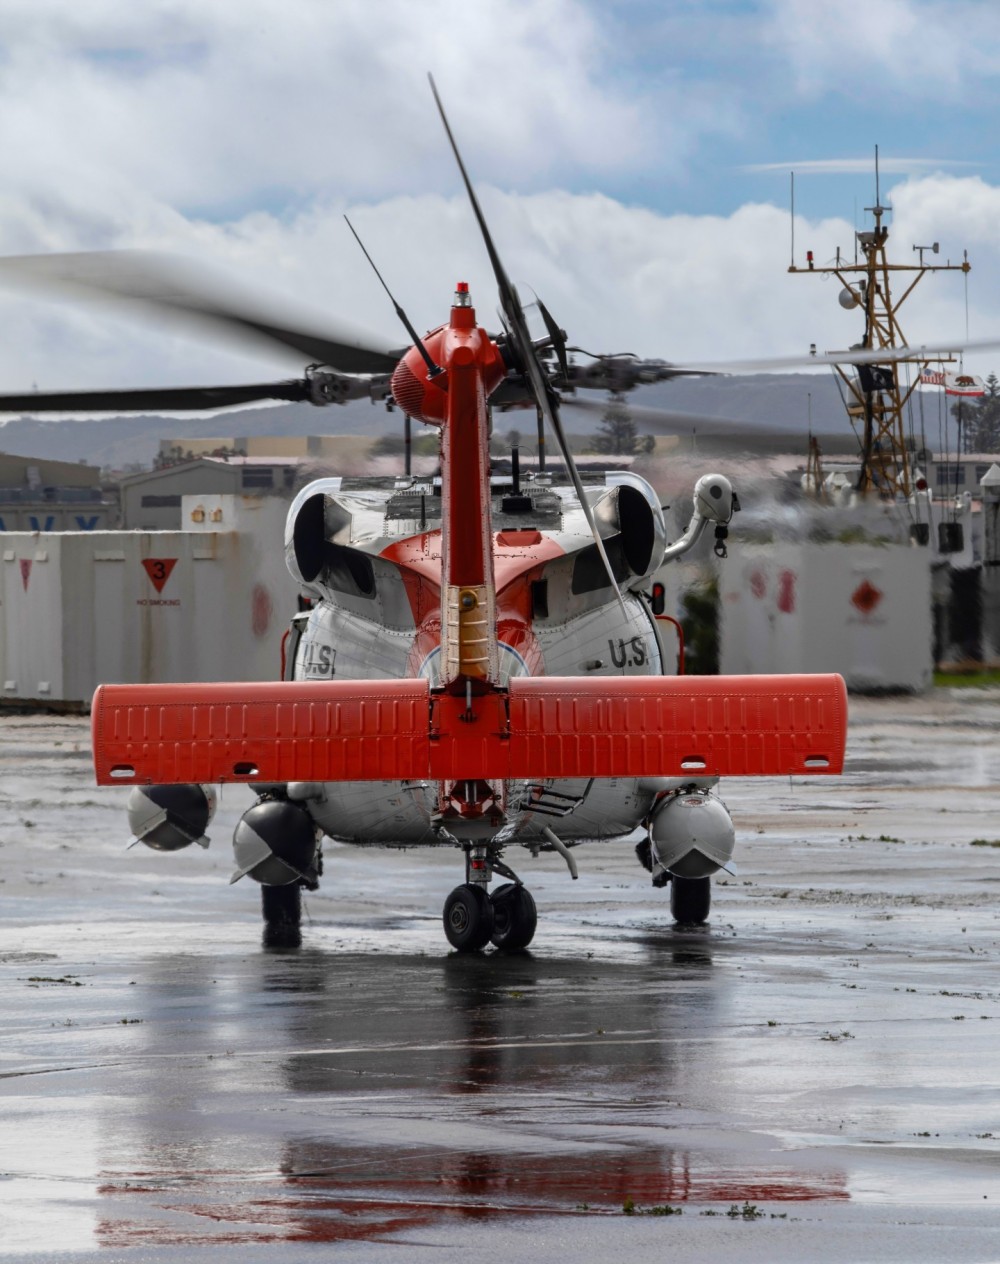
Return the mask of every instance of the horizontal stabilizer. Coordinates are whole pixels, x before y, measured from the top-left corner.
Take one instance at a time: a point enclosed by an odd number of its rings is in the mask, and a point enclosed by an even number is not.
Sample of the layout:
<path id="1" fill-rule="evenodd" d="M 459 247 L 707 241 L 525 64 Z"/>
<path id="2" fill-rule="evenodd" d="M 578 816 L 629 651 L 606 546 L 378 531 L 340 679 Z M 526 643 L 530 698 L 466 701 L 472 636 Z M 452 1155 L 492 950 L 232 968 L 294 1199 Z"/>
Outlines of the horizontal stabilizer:
<path id="1" fill-rule="evenodd" d="M 548 678 L 517 678 L 510 681 L 511 776 L 531 778 L 637 776 L 729 776 L 840 773 L 843 767 L 847 722 L 847 690 L 840 675 L 804 675 Z"/>
<path id="2" fill-rule="evenodd" d="M 92 725 L 95 767 L 99 784 L 393 780 L 532 779 L 633 776 L 691 777 L 836 773 L 842 772 L 847 720 L 846 689 L 839 675 L 784 676 L 684 677 L 513 678 L 506 689 L 470 699 L 430 691 L 427 680 L 301 682 L 102 686 L 94 696 Z"/>
<path id="3" fill-rule="evenodd" d="M 92 733 L 95 768 L 98 784 L 402 780 L 426 775 L 429 759 L 428 705 L 429 685 L 423 678 L 387 681 L 359 681 L 129 685 L 103 685 L 95 692 L 92 708 Z"/>

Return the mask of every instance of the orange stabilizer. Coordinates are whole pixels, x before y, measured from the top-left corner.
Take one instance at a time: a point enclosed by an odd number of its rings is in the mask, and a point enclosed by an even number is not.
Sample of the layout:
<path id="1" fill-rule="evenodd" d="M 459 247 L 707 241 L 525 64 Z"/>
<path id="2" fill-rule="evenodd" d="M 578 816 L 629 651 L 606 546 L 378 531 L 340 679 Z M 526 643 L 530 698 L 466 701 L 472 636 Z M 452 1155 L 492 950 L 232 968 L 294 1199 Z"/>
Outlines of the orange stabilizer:
<path id="1" fill-rule="evenodd" d="M 835 774 L 842 772 L 847 728 L 847 694 L 840 675 L 806 675 L 559 679 L 542 677 L 513 679 L 510 683 L 511 777 L 660 776 Z"/>
<path id="2" fill-rule="evenodd" d="M 798 676 L 692 677 L 514 678 L 508 688 L 465 699 L 430 690 L 427 680 L 244 683 L 187 685 L 106 685 L 98 689 L 93 702 L 93 749 L 98 784 L 272 781 L 531 779 L 631 776 L 777 775 L 842 772 L 847 721 L 846 690 L 839 675 Z"/>
<path id="3" fill-rule="evenodd" d="M 98 784 L 277 781 L 403 780 L 425 775 L 429 759 L 428 682 L 422 679 L 362 681 L 125 685 L 99 686 L 92 703 L 93 753 Z"/>

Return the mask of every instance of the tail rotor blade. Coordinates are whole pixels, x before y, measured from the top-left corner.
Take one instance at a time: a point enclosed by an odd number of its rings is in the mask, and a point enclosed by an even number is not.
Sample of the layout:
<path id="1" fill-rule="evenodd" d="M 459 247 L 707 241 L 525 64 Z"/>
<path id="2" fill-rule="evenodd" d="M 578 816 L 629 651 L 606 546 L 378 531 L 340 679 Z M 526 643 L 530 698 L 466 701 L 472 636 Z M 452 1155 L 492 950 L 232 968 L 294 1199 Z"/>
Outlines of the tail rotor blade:
<path id="1" fill-rule="evenodd" d="M 533 357 L 528 363 L 528 377 L 535 389 L 539 405 L 554 434 L 572 483 L 588 523 L 611 586 L 624 614 L 626 609 L 623 597 L 588 500 L 559 415 L 558 400 Z"/>
<path id="2" fill-rule="evenodd" d="M 529 333 L 523 310 L 516 291 L 503 267 L 451 129 L 433 78 L 429 75 L 430 87 L 487 251 L 498 287 L 501 308 L 505 317 L 512 345 L 530 384 L 538 406 L 552 429 L 589 526 L 612 588 L 624 612 L 626 607 L 609 559 L 595 521 L 558 415 L 558 398 L 543 368 Z M 565 341 L 549 313 L 540 303 L 540 310 L 555 347 L 562 367 L 565 360 Z"/>
<path id="3" fill-rule="evenodd" d="M 563 381 L 568 381 L 569 375 L 566 339 L 565 332 L 561 330 L 542 301 L 536 297 L 536 302 L 555 352 Z"/>
<path id="4" fill-rule="evenodd" d="M 510 324 L 516 328 L 519 324 L 526 334 L 524 318 L 516 293 L 506 273 L 494 244 L 482 211 L 452 132 L 432 75 L 428 75 L 430 86 L 451 148 L 488 253 L 498 287 L 502 308 Z"/>

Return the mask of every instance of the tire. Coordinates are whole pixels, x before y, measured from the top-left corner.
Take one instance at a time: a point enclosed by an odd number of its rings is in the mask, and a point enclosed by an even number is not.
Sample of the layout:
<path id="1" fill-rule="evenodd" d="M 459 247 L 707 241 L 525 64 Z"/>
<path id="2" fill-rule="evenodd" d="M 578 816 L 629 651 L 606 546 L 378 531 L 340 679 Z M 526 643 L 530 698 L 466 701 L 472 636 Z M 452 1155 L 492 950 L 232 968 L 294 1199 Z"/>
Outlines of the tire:
<path id="1" fill-rule="evenodd" d="M 491 941 L 497 948 L 507 951 L 517 951 L 525 948 L 533 939 L 537 925 L 537 912 L 535 902 L 529 891 L 523 885 L 508 883 L 496 889 L 490 897 L 494 912 L 494 925 Z"/>
<path id="2" fill-rule="evenodd" d="M 446 936 L 450 944 L 459 952 L 474 952 L 484 947 L 490 940 L 494 927 L 494 909 L 487 893 L 483 888 L 470 884 L 463 884 L 452 891 L 445 902 L 443 914 L 443 923 Z"/>
<path id="3" fill-rule="evenodd" d="M 265 922 L 263 936 L 265 946 L 298 946 L 301 942 L 301 885 L 296 881 L 285 885 L 271 886 L 261 885 L 262 913 Z"/>
<path id="4" fill-rule="evenodd" d="M 671 881 L 670 903 L 671 913 L 676 923 L 688 925 L 701 925 L 708 919 L 711 900 L 711 877 L 687 878 L 672 876 Z"/>

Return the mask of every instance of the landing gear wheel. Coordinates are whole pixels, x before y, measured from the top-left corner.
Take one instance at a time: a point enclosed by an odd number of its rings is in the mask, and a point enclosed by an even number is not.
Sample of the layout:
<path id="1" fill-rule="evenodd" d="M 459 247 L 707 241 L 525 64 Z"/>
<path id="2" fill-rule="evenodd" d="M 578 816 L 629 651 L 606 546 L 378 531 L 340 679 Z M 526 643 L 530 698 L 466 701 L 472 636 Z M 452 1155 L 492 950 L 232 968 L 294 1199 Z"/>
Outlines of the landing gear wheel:
<path id="1" fill-rule="evenodd" d="M 537 925 L 537 912 L 534 900 L 530 893 L 523 885 L 508 883 L 496 889 L 490 897 L 494 912 L 494 925 L 491 941 L 499 950 L 514 951 L 523 949 L 532 941 Z"/>
<path id="2" fill-rule="evenodd" d="M 471 884 L 464 884 L 455 888 L 448 897 L 444 905 L 443 918 L 444 930 L 449 943 L 459 952 L 473 952 L 482 948 L 489 942 L 494 929 L 494 908 L 487 893 L 482 887 Z"/>
<path id="3" fill-rule="evenodd" d="M 264 921 L 263 942 L 266 947 L 298 947 L 301 943 L 301 885 L 296 881 L 285 885 L 261 885 L 262 909 Z"/>
<path id="4" fill-rule="evenodd" d="M 686 878 L 674 875 L 671 879 L 670 908 L 675 922 L 690 925 L 701 925 L 707 920 L 710 908 L 711 896 L 711 881 L 710 877 Z"/>

